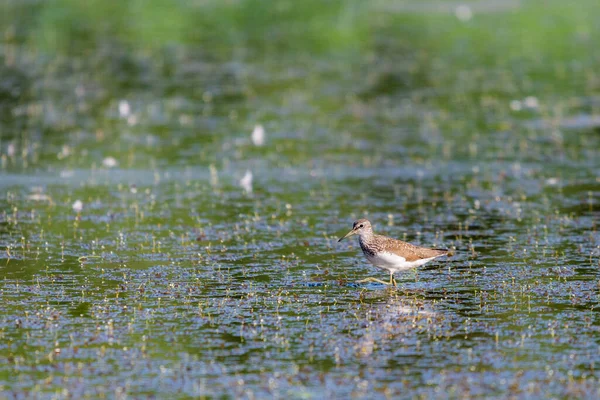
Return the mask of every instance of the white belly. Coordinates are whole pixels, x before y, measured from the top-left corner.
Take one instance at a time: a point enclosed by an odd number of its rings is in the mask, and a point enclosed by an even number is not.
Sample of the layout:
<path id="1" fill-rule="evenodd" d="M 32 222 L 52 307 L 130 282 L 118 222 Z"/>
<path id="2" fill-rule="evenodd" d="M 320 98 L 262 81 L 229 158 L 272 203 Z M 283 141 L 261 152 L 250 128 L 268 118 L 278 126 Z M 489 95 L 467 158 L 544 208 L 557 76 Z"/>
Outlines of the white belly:
<path id="1" fill-rule="evenodd" d="M 385 252 L 380 252 L 373 256 L 366 254 L 364 255 L 367 257 L 368 261 L 378 268 L 387 270 L 391 272 L 401 271 L 406 270 L 420 266 L 436 258 L 436 257 L 428 258 L 410 262 L 406 261 L 406 259 L 393 253 Z"/>

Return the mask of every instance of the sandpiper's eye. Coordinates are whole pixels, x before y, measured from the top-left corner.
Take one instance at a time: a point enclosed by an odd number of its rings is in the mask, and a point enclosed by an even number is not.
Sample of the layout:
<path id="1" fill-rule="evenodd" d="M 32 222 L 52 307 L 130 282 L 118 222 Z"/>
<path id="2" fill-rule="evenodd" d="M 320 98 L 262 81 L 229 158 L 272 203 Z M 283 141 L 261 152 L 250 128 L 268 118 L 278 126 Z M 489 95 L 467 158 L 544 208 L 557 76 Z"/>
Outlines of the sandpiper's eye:
<path id="1" fill-rule="evenodd" d="M 363 228 L 363 224 L 362 223 L 359 227 L 359 228 Z"/>

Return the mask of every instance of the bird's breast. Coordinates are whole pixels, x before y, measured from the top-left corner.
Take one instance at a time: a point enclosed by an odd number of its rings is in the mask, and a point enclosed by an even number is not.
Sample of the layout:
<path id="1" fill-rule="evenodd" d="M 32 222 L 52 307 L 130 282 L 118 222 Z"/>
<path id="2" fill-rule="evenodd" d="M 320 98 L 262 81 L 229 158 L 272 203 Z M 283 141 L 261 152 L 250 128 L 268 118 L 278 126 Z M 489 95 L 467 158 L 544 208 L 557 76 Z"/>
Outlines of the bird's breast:
<path id="1" fill-rule="evenodd" d="M 385 268 L 392 267 L 401 267 L 406 263 L 406 259 L 393 253 L 382 251 L 375 253 L 370 253 L 364 252 L 365 255 L 369 262 L 376 266 Z"/>

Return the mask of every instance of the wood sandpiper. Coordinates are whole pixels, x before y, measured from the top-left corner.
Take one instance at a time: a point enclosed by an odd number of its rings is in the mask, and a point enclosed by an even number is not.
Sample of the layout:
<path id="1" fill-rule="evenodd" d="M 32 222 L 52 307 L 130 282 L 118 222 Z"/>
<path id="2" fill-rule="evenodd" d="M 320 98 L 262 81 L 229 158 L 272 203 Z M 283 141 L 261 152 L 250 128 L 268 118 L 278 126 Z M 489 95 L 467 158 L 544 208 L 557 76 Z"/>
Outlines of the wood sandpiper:
<path id="1" fill-rule="evenodd" d="M 389 283 L 375 278 L 368 278 L 358 281 L 359 283 L 371 281 L 397 286 L 393 274 L 396 272 L 418 267 L 437 258 L 448 254 L 448 250 L 442 249 L 433 249 L 421 247 L 402 241 L 388 237 L 374 234 L 372 228 L 371 223 L 366 219 L 359 219 L 353 223 L 353 228 L 344 236 L 337 241 L 339 242 L 348 237 L 354 235 L 359 235 L 359 243 L 363 253 L 369 262 L 378 268 L 389 271 L 390 275 L 390 279 Z"/>

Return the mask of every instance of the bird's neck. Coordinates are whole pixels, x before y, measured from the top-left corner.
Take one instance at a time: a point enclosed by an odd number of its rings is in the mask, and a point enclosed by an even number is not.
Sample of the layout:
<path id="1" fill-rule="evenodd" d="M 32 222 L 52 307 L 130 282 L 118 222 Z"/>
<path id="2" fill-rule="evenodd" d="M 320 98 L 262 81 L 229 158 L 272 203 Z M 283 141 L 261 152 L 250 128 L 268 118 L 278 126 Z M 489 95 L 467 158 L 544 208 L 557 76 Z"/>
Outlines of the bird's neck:
<path id="1" fill-rule="evenodd" d="M 372 230 L 367 230 L 369 231 L 362 232 L 359 237 L 359 241 L 361 244 L 367 245 L 374 239 L 374 235 Z"/>
<path id="2" fill-rule="evenodd" d="M 359 237 L 359 243 L 363 253 L 369 256 L 374 256 L 375 254 L 375 250 L 374 235 L 372 231 L 368 231 L 370 232 L 363 232 Z"/>

